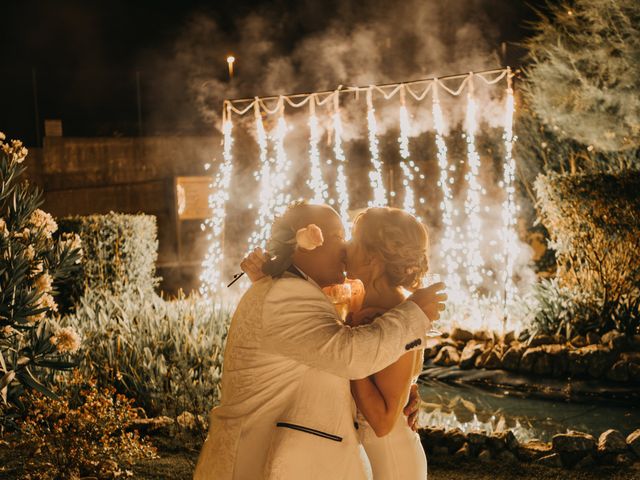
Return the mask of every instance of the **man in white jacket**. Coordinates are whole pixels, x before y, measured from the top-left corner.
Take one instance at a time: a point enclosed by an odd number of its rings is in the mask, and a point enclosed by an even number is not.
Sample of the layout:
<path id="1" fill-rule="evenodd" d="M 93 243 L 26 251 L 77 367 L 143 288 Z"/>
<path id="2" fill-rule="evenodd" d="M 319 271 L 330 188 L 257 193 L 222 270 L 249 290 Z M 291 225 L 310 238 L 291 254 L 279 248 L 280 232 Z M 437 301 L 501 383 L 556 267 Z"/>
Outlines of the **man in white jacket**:
<path id="1" fill-rule="evenodd" d="M 282 271 L 256 282 L 243 296 L 233 316 L 224 355 L 221 404 L 211 411 L 209 434 L 200 455 L 194 476 L 195 480 L 258 480 L 262 479 L 303 480 L 356 480 L 366 478 L 359 453 L 349 380 L 363 378 L 383 369 L 407 351 L 421 346 L 432 321 L 438 318 L 446 296 L 437 292 L 445 286 L 441 284 L 416 291 L 405 303 L 381 316 L 369 325 L 352 328 L 343 324 L 321 288 L 344 281 L 345 241 L 342 223 L 337 213 L 329 206 L 302 205 L 293 206 L 273 227 L 270 252 L 277 254 L 273 264 Z M 295 247 L 295 232 L 311 223 L 320 226 L 324 239 L 322 245 L 312 250 Z"/>

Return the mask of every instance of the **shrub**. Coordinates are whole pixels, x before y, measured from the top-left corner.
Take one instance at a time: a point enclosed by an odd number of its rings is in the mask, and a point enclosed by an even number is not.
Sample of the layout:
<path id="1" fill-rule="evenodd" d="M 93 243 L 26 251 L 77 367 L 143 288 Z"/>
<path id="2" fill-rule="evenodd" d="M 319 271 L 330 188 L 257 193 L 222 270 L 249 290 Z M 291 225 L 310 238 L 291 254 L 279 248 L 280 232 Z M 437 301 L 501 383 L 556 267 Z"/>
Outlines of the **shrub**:
<path id="1" fill-rule="evenodd" d="M 100 385 L 115 385 L 118 391 L 132 398 L 152 416 L 163 414 L 174 417 L 185 410 L 198 414 L 206 413 L 219 399 L 219 384 L 222 368 L 222 356 L 230 315 L 223 307 L 196 297 L 185 298 L 169 302 L 152 293 L 136 290 L 129 290 L 116 295 L 106 290 L 89 290 L 83 297 L 75 313 L 64 319 L 65 324 L 78 329 L 85 339 L 84 360 L 79 368 L 87 375 L 96 377 Z"/>
<path id="2" fill-rule="evenodd" d="M 528 49 L 531 62 L 528 70 L 526 88 L 533 109 L 545 122 L 553 126 L 562 137 L 574 139 L 583 144 L 590 145 L 601 151 L 618 151 L 640 147 L 640 105 L 637 100 L 640 93 L 638 78 L 640 74 L 640 3 L 636 0 L 576 0 L 555 5 L 548 4 L 550 17 L 542 16 L 534 25 L 535 34 L 524 43 Z"/>
<path id="3" fill-rule="evenodd" d="M 561 298 L 574 291 L 574 301 L 580 301 L 584 308 L 580 322 L 587 327 L 597 324 L 599 330 L 604 331 L 617 327 L 631 334 L 636 332 L 638 324 L 637 314 L 640 290 L 640 197 L 637 193 L 640 189 L 640 171 L 628 171 L 617 174 L 548 175 L 539 177 L 536 184 L 542 220 L 550 231 L 552 241 L 550 246 L 556 250 L 558 262 L 558 279 L 557 288 L 546 288 L 547 292 L 555 291 Z M 578 290 L 585 295 L 577 295 Z"/>
<path id="4" fill-rule="evenodd" d="M 20 179 L 26 168 L 23 163 L 28 152 L 17 139 L 5 144 L 5 135 L 0 133 L 0 392 L 3 402 L 0 406 L 0 413 L 8 401 L 19 404 L 25 386 L 36 389 L 45 394 L 55 398 L 56 394 L 47 389 L 38 379 L 37 369 L 69 369 L 74 365 L 68 361 L 68 353 L 73 353 L 79 346 L 77 335 L 69 330 L 55 331 L 55 327 L 50 321 L 57 308 L 58 289 L 62 282 L 78 272 L 81 253 L 79 238 L 69 234 L 56 238 L 57 225 L 51 216 L 39 208 L 42 203 L 41 193 L 26 182 L 20 183 Z"/>
<path id="5" fill-rule="evenodd" d="M 3 464 L 14 464 L 22 473 L 21 478 L 45 479 L 76 478 L 97 475 L 101 478 L 114 478 L 122 474 L 121 468 L 129 466 L 132 461 L 138 458 L 155 457 L 155 448 L 139 438 L 137 432 L 126 431 L 138 416 L 129 399 L 116 394 L 113 388 L 99 389 L 94 381 L 84 379 L 76 372 L 71 379 L 64 399 L 51 400 L 38 394 L 28 395 L 27 402 L 29 407 L 24 416 L 16 422 L 17 430 L 6 436 L 13 452 L 11 459 L 3 458 Z"/>
<path id="6" fill-rule="evenodd" d="M 120 214 L 112 212 L 106 215 L 97 215 L 69 217 L 59 220 L 61 231 L 79 234 L 85 254 L 83 265 L 83 272 L 67 290 L 72 293 L 74 302 L 78 300 L 85 288 L 92 289 L 106 289 L 116 293 L 128 288 L 151 290 L 159 283 L 155 275 L 155 267 L 158 245 L 156 220 L 154 216 Z"/>

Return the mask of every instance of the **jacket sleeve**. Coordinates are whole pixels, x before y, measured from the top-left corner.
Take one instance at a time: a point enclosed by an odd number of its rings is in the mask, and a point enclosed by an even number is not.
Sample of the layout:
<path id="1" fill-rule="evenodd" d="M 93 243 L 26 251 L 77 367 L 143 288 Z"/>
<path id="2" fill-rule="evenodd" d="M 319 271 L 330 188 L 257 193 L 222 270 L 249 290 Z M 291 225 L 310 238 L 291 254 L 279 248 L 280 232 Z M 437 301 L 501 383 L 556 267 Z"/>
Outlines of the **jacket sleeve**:
<path id="1" fill-rule="evenodd" d="M 354 327 L 345 326 L 340 320 L 335 309 L 321 290 L 305 280 L 294 278 L 281 278 L 275 282 L 265 298 L 262 315 L 263 345 L 266 351 L 282 355 L 312 367 L 349 379 L 363 378 L 381 370 L 395 361 L 406 352 L 422 345 L 431 322 L 414 302 L 406 302 L 382 315 L 370 324 Z"/>

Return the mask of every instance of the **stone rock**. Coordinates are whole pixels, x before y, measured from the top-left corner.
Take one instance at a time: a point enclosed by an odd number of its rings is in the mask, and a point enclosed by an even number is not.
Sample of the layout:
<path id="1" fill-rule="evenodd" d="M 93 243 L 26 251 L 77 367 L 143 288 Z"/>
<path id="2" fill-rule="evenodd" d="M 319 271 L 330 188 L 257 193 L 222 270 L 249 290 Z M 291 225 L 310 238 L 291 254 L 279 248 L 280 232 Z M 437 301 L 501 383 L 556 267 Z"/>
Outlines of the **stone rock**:
<path id="1" fill-rule="evenodd" d="M 141 433 L 155 433 L 168 434 L 172 425 L 174 424 L 174 420 L 172 418 L 165 416 L 161 416 L 153 418 L 142 418 L 134 419 L 126 428 L 127 431 L 137 430 Z"/>
<path id="2" fill-rule="evenodd" d="M 636 456 L 640 458 L 640 429 L 638 429 L 633 432 L 626 437 L 626 442 L 630 450 L 636 454 Z"/>
<path id="3" fill-rule="evenodd" d="M 434 364 L 442 366 L 452 366 L 458 364 L 460 360 L 460 355 L 458 351 L 455 347 L 451 346 L 445 346 L 440 349 L 433 362 Z"/>
<path id="4" fill-rule="evenodd" d="M 627 336 L 617 330 L 613 330 L 604 334 L 601 339 L 601 343 L 606 346 L 613 350 L 623 350 L 629 346 L 629 342 Z"/>
<path id="5" fill-rule="evenodd" d="M 616 456 L 614 462 L 615 465 L 622 466 L 629 466 L 635 461 L 629 453 L 622 453 L 617 455 Z"/>
<path id="6" fill-rule="evenodd" d="M 465 443 L 460 449 L 455 452 L 454 457 L 459 458 L 468 458 L 471 456 L 471 452 L 470 447 L 468 443 Z"/>
<path id="7" fill-rule="evenodd" d="M 541 441 L 533 440 L 520 445 L 517 449 L 516 452 L 517 457 L 522 460 L 526 462 L 531 462 L 543 457 L 552 453 L 552 448 L 550 444 Z"/>
<path id="8" fill-rule="evenodd" d="M 491 452 L 487 449 L 482 449 L 478 455 L 478 459 L 482 462 L 490 462 L 492 458 Z"/>
<path id="9" fill-rule="evenodd" d="M 530 348 L 537 347 L 543 345 L 551 344 L 555 343 L 555 341 L 554 337 L 549 335 L 543 334 L 536 334 L 530 341 L 528 345 Z"/>
<path id="10" fill-rule="evenodd" d="M 568 453 L 583 452 L 586 454 L 595 451 L 596 447 L 596 442 L 593 436 L 579 432 L 571 432 L 564 434 L 556 434 L 552 439 L 552 446 L 554 451 L 561 453 Z"/>
<path id="11" fill-rule="evenodd" d="M 435 456 L 439 456 L 443 457 L 448 456 L 449 452 L 448 448 L 447 448 L 443 446 L 435 446 L 431 451 L 431 453 Z"/>
<path id="12" fill-rule="evenodd" d="M 626 452 L 628 448 L 624 437 L 618 430 L 610 429 L 600 435 L 597 448 L 599 454 L 620 453 Z"/>
<path id="13" fill-rule="evenodd" d="M 573 337 L 570 341 L 571 345 L 575 347 L 575 348 L 579 348 L 584 347 L 593 342 L 589 342 L 588 339 L 583 336 L 575 336 L 577 337 Z"/>
<path id="14" fill-rule="evenodd" d="M 455 341 L 468 342 L 475 337 L 474 336 L 473 333 L 467 330 L 460 328 L 456 327 L 451 331 L 450 338 Z"/>
<path id="15" fill-rule="evenodd" d="M 461 430 L 456 428 L 457 429 L 450 430 L 445 433 L 444 442 L 448 449 L 450 453 L 456 452 L 464 445 L 466 441 L 466 437 Z"/>
<path id="16" fill-rule="evenodd" d="M 512 342 L 516 340 L 515 330 L 514 332 L 513 330 L 508 332 L 504 335 L 503 341 L 505 345 L 509 345 Z"/>
<path id="17" fill-rule="evenodd" d="M 505 430 L 507 431 L 497 433 L 493 435 L 494 438 L 498 438 L 503 441 L 506 446 L 508 450 L 513 451 L 517 450 L 519 443 L 517 439 L 511 430 Z"/>
<path id="18" fill-rule="evenodd" d="M 539 356 L 538 357 L 533 367 L 532 373 L 541 376 L 548 376 L 552 374 L 553 366 L 552 357 L 545 352 L 545 353 Z M 546 347 L 542 347 L 543 349 Z"/>
<path id="19" fill-rule="evenodd" d="M 445 432 L 444 429 L 432 428 L 425 428 L 419 430 L 419 435 L 421 439 L 422 445 L 430 449 L 434 447 L 442 444 L 445 436 Z"/>
<path id="20" fill-rule="evenodd" d="M 176 419 L 179 426 L 186 429 L 193 430 L 197 428 L 196 418 L 191 412 L 185 411 L 179 415 Z"/>
<path id="21" fill-rule="evenodd" d="M 597 344 L 601 342 L 601 336 L 594 332 L 591 332 L 587 333 L 586 338 L 587 344 Z"/>
<path id="22" fill-rule="evenodd" d="M 629 380 L 629 374 L 628 363 L 621 360 L 613 365 L 606 373 L 606 378 L 613 381 L 621 382 L 625 382 Z"/>
<path id="23" fill-rule="evenodd" d="M 520 361 L 525 350 L 525 347 L 520 344 L 516 344 L 518 345 L 511 346 L 504 354 L 501 360 L 503 368 L 507 370 L 513 371 L 517 371 L 519 369 Z"/>
<path id="24" fill-rule="evenodd" d="M 610 349 L 602 345 L 589 345 L 569 352 L 569 370 L 572 375 L 586 371 L 591 377 L 596 378 L 602 377 L 606 371 L 613 363 L 613 357 Z"/>
<path id="25" fill-rule="evenodd" d="M 568 355 L 568 372 L 571 376 L 576 377 L 585 376 L 587 373 L 588 365 L 588 361 L 586 356 L 579 351 L 580 349 L 574 350 L 569 350 Z"/>
<path id="26" fill-rule="evenodd" d="M 574 466 L 574 468 L 579 469 L 584 469 L 593 467 L 595 464 L 595 460 L 593 456 L 594 455 L 588 454 L 578 461 Z"/>
<path id="27" fill-rule="evenodd" d="M 483 368 L 483 366 L 486 361 L 486 360 L 493 350 L 489 349 L 485 349 L 480 355 L 476 357 L 475 364 L 475 368 Z"/>
<path id="28" fill-rule="evenodd" d="M 493 338 L 491 334 L 488 331 L 484 330 L 477 330 L 479 331 L 475 331 L 473 335 L 475 340 L 482 341 L 487 341 Z"/>
<path id="29" fill-rule="evenodd" d="M 487 443 L 489 448 L 492 452 L 497 453 L 507 449 L 506 443 L 503 438 L 500 437 L 495 434 L 488 436 Z"/>
<path id="30" fill-rule="evenodd" d="M 487 436 L 483 434 L 474 432 L 471 432 L 467 434 L 467 439 L 468 443 L 472 446 L 485 446 L 487 442 Z"/>
<path id="31" fill-rule="evenodd" d="M 505 464 L 510 464 L 517 463 L 517 458 L 511 451 L 507 450 L 503 450 L 496 455 L 496 458 L 500 463 Z"/>
<path id="32" fill-rule="evenodd" d="M 487 369 L 498 369 L 502 367 L 501 359 L 501 355 L 498 347 L 494 347 L 496 348 L 492 349 L 484 362 L 483 367 Z"/>
<path id="33" fill-rule="evenodd" d="M 629 363 L 628 368 L 629 377 L 631 380 L 640 382 L 640 363 L 638 363 L 632 362 L 634 363 Z"/>
<path id="34" fill-rule="evenodd" d="M 640 364 L 640 352 L 639 352 L 633 351 L 635 352 L 624 352 L 620 354 L 619 360 L 622 361 L 629 363 L 633 363 Z"/>
<path id="35" fill-rule="evenodd" d="M 431 358 L 435 357 L 442 348 L 446 346 L 452 346 L 457 348 L 457 343 L 451 339 L 440 337 L 432 338 L 426 340 L 425 345 L 425 358 Z"/>
<path id="36" fill-rule="evenodd" d="M 561 456 L 557 453 L 553 453 L 540 458 L 535 462 L 538 464 L 550 467 L 562 467 L 562 463 Z"/>
<path id="37" fill-rule="evenodd" d="M 470 340 L 466 345 L 460 357 L 460 361 L 459 366 L 463 369 L 470 369 L 475 365 L 475 361 L 478 356 L 483 352 L 484 348 L 484 343 L 479 342 L 475 340 Z"/>
<path id="38" fill-rule="evenodd" d="M 542 347 L 544 351 L 550 359 L 551 365 L 551 375 L 556 378 L 564 376 L 568 370 L 568 348 L 564 345 L 556 345 L 547 345 Z M 537 368 L 542 369 L 542 366 Z"/>
<path id="39" fill-rule="evenodd" d="M 539 357 L 546 355 L 541 347 L 534 347 L 532 348 L 527 348 L 523 354 L 519 365 L 519 369 L 521 372 L 528 373 L 532 372 L 535 365 Z"/>

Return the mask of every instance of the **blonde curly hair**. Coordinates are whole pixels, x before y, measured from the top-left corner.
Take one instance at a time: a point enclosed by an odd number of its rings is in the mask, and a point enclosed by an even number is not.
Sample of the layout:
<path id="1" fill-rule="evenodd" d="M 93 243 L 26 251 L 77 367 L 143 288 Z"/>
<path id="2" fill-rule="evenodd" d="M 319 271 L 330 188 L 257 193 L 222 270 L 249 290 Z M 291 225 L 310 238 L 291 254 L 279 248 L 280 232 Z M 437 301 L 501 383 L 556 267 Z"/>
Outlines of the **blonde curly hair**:
<path id="1" fill-rule="evenodd" d="M 429 248 L 429 239 L 426 227 L 412 215 L 403 210 L 389 207 L 373 207 L 367 209 L 354 220 L 354 239 L 371 255 L 379 256 L 384 265 L 384 273 L 390 283 L 394 286 L 400 286 L 412 292 L 421 287 L 422 280 L 429 268 L 428 254 Z"/>

